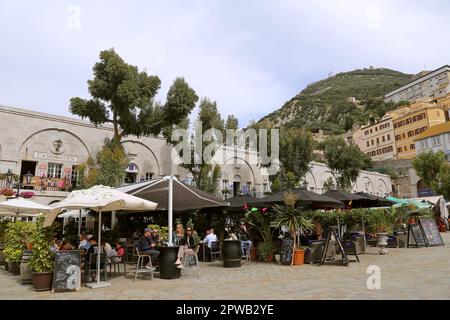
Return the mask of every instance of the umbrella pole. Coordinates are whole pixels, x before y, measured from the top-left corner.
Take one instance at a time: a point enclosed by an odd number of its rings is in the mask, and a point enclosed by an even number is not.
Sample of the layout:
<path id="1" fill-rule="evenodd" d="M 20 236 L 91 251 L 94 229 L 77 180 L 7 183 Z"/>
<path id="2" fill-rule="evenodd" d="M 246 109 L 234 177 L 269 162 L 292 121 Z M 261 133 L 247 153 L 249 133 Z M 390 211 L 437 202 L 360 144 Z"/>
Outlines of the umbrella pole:
<path id="1" fill-rule="evenodd" d="M 100 282 L 100 266 L 101 248 L 101 221 L 102 213 L 103 212 L 99 211 L 99 215 L 98 230 L 98 235 L 97 254 L 97 284 L 101 283 Z M 104 266 L 105 268 L 107 267 L 105 266 Z"/>
<path id="2" fill-rule="evenodd" d="M 173 210 L 173 178 L 171 175 L 169 179 L 168 201 L 168 228 L 169 232 L 168 237 L 169 237 L 168 242 L 168 246 L 172 246 L 173 245 L 172 240 L 172 230 Z"/>
<path id="3" fill-rule="evenodd" d="M 81 225 L 82 213 L 82 209 L 80 209 L 79 212 L 79 217 L 78 230 L 78 234 L 80 237 L 81 233 Z"/>

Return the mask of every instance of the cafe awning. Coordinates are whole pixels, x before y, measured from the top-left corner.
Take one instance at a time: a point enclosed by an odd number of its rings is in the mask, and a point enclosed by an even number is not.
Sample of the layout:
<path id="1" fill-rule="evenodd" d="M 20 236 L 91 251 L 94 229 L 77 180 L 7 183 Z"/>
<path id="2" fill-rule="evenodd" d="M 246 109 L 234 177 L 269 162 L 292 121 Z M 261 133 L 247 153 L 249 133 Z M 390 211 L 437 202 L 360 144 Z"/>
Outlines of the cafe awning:
<path id="1" fill-rule="evenodd" d="M 324 195 L 318 194 L 314 192 L 301 189 L 294 189 L 290 191 L 298 196 L 297 204 L 307 206 L 313 208 L 344 208 L 344 203 Z M 251 202 L 249 204 L 255 207 L 270 207 L 276 204 L 282 204 L 284 200 L 284 193 L 287 191 L 282 191 L 269 196 L 264 198 L 258 199 Z"/>

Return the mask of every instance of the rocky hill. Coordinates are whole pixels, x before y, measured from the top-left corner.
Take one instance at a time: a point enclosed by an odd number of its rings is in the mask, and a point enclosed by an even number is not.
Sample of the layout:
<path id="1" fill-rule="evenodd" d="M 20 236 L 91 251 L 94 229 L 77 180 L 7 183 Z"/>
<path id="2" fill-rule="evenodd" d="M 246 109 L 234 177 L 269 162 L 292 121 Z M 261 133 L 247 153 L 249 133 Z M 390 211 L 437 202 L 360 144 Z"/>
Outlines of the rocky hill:
<path id="1" fill-rule="evenodd" d="M 340 73 L 309 85 L 297 95 L 288 101 L 279 109 L 263 118 L 258 122 L 267 122 L 276 127 L 284 126 L 291 127 L 304 127 L 314 130 L 323 129 L 326 134 L 339 134 L 351 129 L 353 125 L 366 123 L 382 117 L 386 111 L 394 109 L 397 105 L 390 103 L 385 103 L 383 99 L 384 94 L 412 80 L 412 75 L 384 68 L 370 68 L 368 69 L 358 69 L 350 72 Z"/>

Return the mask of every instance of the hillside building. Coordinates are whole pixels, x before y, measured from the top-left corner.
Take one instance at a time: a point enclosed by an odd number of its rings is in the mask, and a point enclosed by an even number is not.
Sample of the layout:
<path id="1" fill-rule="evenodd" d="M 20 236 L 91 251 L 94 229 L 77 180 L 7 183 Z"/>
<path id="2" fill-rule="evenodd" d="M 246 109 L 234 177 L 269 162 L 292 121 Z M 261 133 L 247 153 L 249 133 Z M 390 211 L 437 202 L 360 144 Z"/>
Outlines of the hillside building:
<path id="1" fill-rule="evenodd" d="M 445 65 L 435 70 L 422 75 L 410 82 L 386 94 L 385 95 L 385 101 L 391 101 L 397 103 L 401 101 L 409 101 L 413 102 L 425 98 L 431 98 L 434 100 L 440 99 L 450 93 L 450 65 Z"/>
<path id="2" fill-rule="evenodd" d="M 431 151 L 435 153 L 435 152 L 442 151 L 444 152 L 448 161 L 450 161 L 450 122 L 446 122 L 429 128 L 419 135 L 414 139 L 416 152 L 418 154 Z"/>

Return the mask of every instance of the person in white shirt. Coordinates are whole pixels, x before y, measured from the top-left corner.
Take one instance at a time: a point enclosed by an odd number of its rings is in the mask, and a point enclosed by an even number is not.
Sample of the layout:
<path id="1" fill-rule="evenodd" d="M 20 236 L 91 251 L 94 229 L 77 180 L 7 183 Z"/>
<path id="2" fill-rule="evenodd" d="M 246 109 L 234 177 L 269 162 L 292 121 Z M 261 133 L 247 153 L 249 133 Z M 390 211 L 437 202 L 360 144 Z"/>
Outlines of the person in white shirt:
<path id="1" fill-rule="evenodd" d="M 209 229 L 209 234 L 204 238 L 202 242 L 205 243 L 207 243 L 208 248 L 211 249 L 211 243 L 214 242 L 218 241 L 218 239 L 216 235 L 214 233 L 214 229 L 212 228 Z"/>
<path id="2" fill-rule="evenodd" d="M 88 243 L 84 234 L 80 234 L 80 238 L 79 236 L 80 242 L 78 248 L 80 249 L 84 249 L 87 243 Z"/>

